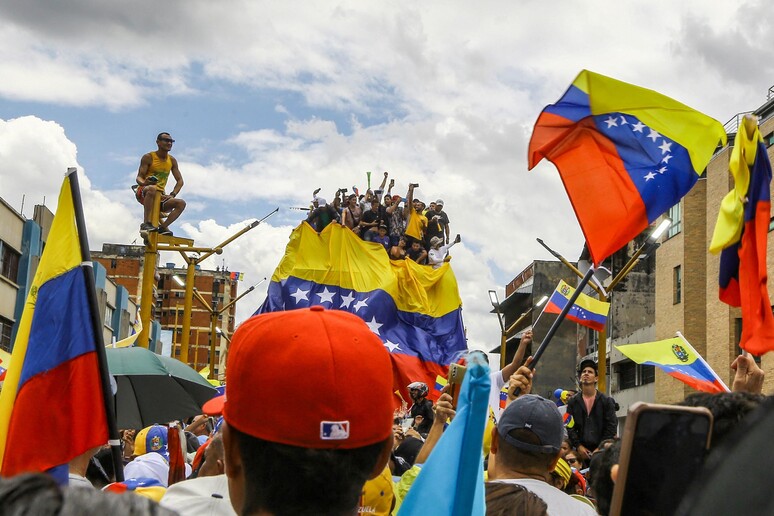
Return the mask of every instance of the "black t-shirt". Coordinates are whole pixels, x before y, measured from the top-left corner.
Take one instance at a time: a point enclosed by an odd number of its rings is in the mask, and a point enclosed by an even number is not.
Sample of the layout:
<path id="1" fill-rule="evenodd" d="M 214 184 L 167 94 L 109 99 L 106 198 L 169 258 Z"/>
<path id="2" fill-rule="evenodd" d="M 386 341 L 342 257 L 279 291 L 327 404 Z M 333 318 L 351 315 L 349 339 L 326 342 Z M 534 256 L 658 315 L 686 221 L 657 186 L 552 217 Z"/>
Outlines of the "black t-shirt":
<path id="1" fill-rule="evenodd" d="M 425 214 L 428 220 L 428 224 L 426 232 L 426 237 L 427 241 L 434 236 L 443 237 L 444 235 L 444 226 L 450 223 L 447 214 L 442 210 L 439 212 L 433 211 L 429 211 Z M 438 219 L 432 220 L 436 216 L 440 217 Z"/>
<path id="2" fill-rule="evenodd" d="M 379 206 L 379 209 L 375 212 L 371 209 L 363 213 L 362 221 L 366 223 L 370 223 L 377 222 L 376 228 L 378 228 L 378 225 L 384 225 L 388 227 L 388 235 L 389 233 L 389 223 L 387 214 L 386 210 L 383 206 Z"/>
<path id="3" fill-rule="evenodd" d="M 415 417 L 420 414 L 424 419 L 420 425 L 416 427 L 417 431 L 421 434 L 426 434 L 430 431 L 434 418 L 434 413 L 432 409 L 433 405 L 432 401 L 424 398 L 422 400 L 413 404 L 410 411 L 411 417 Z"/>

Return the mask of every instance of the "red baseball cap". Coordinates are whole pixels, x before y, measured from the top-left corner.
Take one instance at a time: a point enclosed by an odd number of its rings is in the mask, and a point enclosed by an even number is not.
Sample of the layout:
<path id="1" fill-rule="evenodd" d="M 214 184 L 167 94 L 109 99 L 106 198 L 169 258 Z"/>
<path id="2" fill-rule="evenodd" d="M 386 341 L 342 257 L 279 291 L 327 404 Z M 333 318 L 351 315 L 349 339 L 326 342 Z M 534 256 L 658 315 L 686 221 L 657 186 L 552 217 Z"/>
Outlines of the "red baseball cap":
<path id="1" fill-rule="evenodd" d="M 223 405 L 223 416 L 229 425 L 246 434 L 267 441 L 308 448 L 357 448 L 383 441 L 391 435 L 393 417 L 391 361 L 383 343 L 360 318 L 347 312 L 323 309 L 320 305 L 308 308 L 257 315 L 242 323 L 233 335 L 227 362 L 228 394 Z"/>

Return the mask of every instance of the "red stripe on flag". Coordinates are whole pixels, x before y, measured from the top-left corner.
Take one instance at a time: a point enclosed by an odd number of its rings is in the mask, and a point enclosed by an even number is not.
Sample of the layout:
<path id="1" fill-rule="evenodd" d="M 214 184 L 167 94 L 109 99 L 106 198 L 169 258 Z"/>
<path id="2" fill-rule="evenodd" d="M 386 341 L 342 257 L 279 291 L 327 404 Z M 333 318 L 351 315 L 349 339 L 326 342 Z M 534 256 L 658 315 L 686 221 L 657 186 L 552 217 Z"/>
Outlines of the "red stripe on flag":
<path id="1" fill-rule="evenodd" d="M 411 399 L 407 389 L 408 384 L 417 381 L 421 381 L 428 385 L 429 391 L 427 398 L 437 402 L 440 393 L 431 388 L 435 383 L 436 377 L 440 375 L 445 378 L 448 376 L 448 366 L 442 366 L 432 362 L 423 362 L 419 358 L 409 355 L 398 353 L 390 353 L 393 369 L 393 376 L 394 382 L 393 389 L 399 391 L 404 400 L 411 405 Z"/>
<path id="2" fill-rule="evenodd" d="M 107 424 L 96 352 L 90 352 L 79 356 L 43 373 L 30 378 L 22 387 L 17 396 L 10 422 L 4 459 L 1 474 L 5 477 L 32 471 L 44 471 L 67 462 L 90 449 L 106 444 L 108 439 Z"/>

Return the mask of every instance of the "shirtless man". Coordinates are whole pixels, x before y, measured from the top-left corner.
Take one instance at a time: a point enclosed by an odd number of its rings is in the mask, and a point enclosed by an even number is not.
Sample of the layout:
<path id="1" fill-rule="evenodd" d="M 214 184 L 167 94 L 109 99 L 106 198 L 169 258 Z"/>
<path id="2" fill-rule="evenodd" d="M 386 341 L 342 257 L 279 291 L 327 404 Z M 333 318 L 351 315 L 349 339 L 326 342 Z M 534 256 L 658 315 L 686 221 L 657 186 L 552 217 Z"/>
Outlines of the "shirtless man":
<path id="1" fill-rule="evenodd" d="M 169 225 L 179 217 L 186 205 L 185 201 L 176 197 L 185 183 L 179 170 L 177 160 L 169 154 L 174 142 L 169 133 L 163 132 L 157 136 L 158 151 L 150 152 L 142 156 L 136 180 L 138 186 L 136 190 L 136 198 L 144 207 L 144 220 L 140 227 L 140 232 L 156 231 L 164 235 L 172 235 L 172 231 L 168 229 Z M 151 222 L 151 218 L 156 192 L 160 193 L 161 197 L 160 212 L 169 213 L 157 229 Z M 167 195 L 165 189 L 170 173 L 175 179 L 176 183 L 171 192 Z"/>

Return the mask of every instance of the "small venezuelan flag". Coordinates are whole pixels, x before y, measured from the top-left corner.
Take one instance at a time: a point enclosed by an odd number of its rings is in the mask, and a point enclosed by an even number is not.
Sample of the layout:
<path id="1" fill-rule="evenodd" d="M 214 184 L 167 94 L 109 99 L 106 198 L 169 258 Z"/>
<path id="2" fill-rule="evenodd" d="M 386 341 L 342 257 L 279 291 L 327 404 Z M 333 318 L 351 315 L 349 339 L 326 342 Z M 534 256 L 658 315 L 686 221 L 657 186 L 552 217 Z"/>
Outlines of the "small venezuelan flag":
<path id="1" fill-rule="evenodd" d="M 610 306 L 610 303 L 598 300 L 581 293 L 567 314 L 567 319 L 598 331 L 604 330 Z M 566 305 L 575 290 L 575 289 L 565 282 L 560 280 L 559 284 L 554 292 L 551 296 L 544 310 L 545 312 L 559 314 Z"/>
<path id="2" fill-rule="evenodd" d="M 729 388 L 725 384 L 709 365 L 683 337 L 677 337 L 649 343 L 615 346 L 619 351 L 638 364 L 652 365 L 658 367 L 671 376 L 698 390 L 712 393 L 721 392 L 729 392 Z"/>

